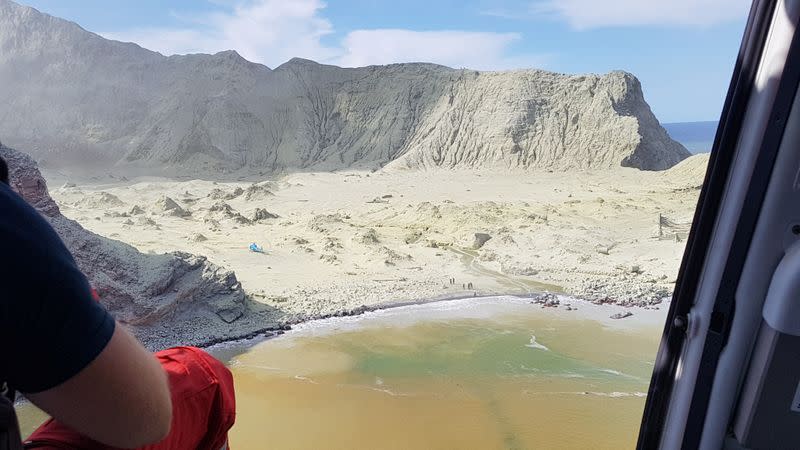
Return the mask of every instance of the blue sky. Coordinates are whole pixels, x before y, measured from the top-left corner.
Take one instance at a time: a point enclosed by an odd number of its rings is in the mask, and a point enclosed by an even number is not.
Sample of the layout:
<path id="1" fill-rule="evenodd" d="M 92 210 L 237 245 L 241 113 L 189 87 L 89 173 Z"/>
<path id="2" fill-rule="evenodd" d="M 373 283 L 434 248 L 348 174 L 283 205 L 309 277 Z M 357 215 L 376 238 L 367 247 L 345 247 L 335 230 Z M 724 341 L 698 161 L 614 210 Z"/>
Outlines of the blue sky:
<path id="1" fill-rule="evenodd" d="M 87 29 L 111 38 L 134 42 L 165 54 L 219 51 L 234 48 L 246 58 L 274 67 L 294 56 L 345 66 L 421 61 L 486 70 L 500 70 L 535 67 L 565 73 L 603 73 L 617 68 L 634 73 L 642 82 L 647 101 L 662 122 L 718 120 L 750 4 L 745 0 L 410 0 L 332 0 L 136 0 L 22 0 L 26 4 L 53 15 L 74 21 Z"/>

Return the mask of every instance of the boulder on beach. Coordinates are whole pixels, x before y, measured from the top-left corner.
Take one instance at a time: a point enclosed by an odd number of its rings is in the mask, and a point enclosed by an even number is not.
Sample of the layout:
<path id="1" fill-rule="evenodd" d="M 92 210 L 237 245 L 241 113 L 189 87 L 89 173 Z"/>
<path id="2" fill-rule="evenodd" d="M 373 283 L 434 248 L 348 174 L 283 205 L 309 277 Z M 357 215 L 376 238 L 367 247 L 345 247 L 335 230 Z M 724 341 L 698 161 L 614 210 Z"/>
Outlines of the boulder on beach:
<path id="1" fill-rule="evenodd" d="M 231 200 L 236 198 L 242 195 L 244 191 L 241 187 L 237 187 L 232 191 L 227 191 L 219 188 L 215 188 L 208 194 L 208 198 L 218 200 Z"/>
<path id="2" fill-rule="evenodd" d="M 160 228 L 157 222 L 152 219 L 148 217 L 138 217 L 135 223 L 137 226 L 141 226 L 143 227 L 159 229 Z"/>
<path id="3" fill-rule="evenodd" d="M 533 298 L 533 300 L 529 303 L 540 305 L 543 307 L 557 307 L 560 305 L 560 301 L 557 296 L 551 293 L 544 293 L 546 294 L 541 294 Z"/>
<path id="4" fill-rule="evenodd" d="M 156 201 L 155 206 L 162 211 L 167 211 L 175 209 L 179 209 L 180 207 L 174 200 L 166 196 L 162 196 Z"/>
<path id="5" fill-rule="evenodd" d="M 377 255 L 384 260 L 384 264 L 388 266 L 392 266 L 396 265 L 400 263 L 405 263 L 412 262 L 413 258 L 411 255 L 399 252 L 385 246 L 380 246 L 376 251 Z"/>
<path id="6" fill-rule="evenodd" d="M 167 196 L 162 196 L 155 202 L 155 209 L 165 215 L 177 217 L 184 217 L 190 215 L 187 211 L 183 209 L 180 205 L 171 198 Z"/>
<path id="7" fill-rule="evenodd" d="M 274 183 L 268 182 L 263 183 L 257 183 L 250 186 L 245 190 L 244 196 L 245 200 L 251 201 L 254 200 L 263 200 L 269 197 L 273 197 L 274 193 L 269 189 L 274 188 Z"/>
<path id="8" fill-rule="evenodd" d="M 115 195 L 103 191 L 97 192 L 89 193 L 75 203 L 76 206 L 86 209 L 101 209 L 124 206 L 126 204 Z"/>
<path id="9" fill-rule="evenodd" d="M 199 233 L 195 233 L 188 238 L 192 242 L 203 242 L 209 240 L 203 234 Z"/>
<path id="10" fill-rule="evenodd" d="M 403 239 L 406 244 L 413 244 L 419 241 L 423 235 L 422 231 L 418 230 L 414 230 L 406 234 Z"/>
<path id="11" fill-rule="evenodd" d="M 486 233 L 479 233 L 474 233 L 474 239 L 473 243 L 472 248 L 476 250 L 482 248 L 485 244 L 487 242 L 493 237 Z"/>
<path id="12" fill-rule="evenodd" d="M 353 238 L 358 242 L 367 245 L 376 244 L 380 242 L 378 235 L 375 229 L 370 228 L 358 234 Z"/>
<path id="13" fill-rule="evenodd" d="M 320 260 L 329 264 L 335 265 L 339 264 L 339 261 L 337 256 L 333 254 L 323 254 L 319 256 Z"/>
<path id="14" fill-rule="evenodd" d="M 333 214 L 321 214 L 313 216 L 308 222 L 309 229 L 316 232 L 327 234 L 336 229 L 340 229 L 345 220 L 351 218 L 338 212 Z"/>
<path id="15" fill-rule="evenodd" d="M 629 311 L 625 311 L 625 312 L 616 313 L 610 316 L 611 319 L 623 319 L 629 317 L 633 315 L 633 313 Z"/>
<path id="16" fill-rule="evenodd" d="M 297 245 L 305 245 L 309 243 L 309 241 L 301 237 L 294 237 L 291 241 Z"/>
<path id="17" fill-rule="evenodd" d="M 251 220 L 255 222 L 259 222 L 264 220 L 273 219 L 279 218 L 280 216 L 276 214 L 270 212 L 265 209 L 261 208 L 256 208 L 252 215 Z"/>
<path id="18" fill-rule="evenodd" d="M 245 217 L 240 213 L 228 204 L 222 201 L 218 201 L 209 207 L 204 218 L 204 222 L 213 223 L 219 225 L 219 221 L 224 220 L 230 220 L 243 225 L 247 225 L 251 224 L 251 220 Z"/>
<path id="19" fill-rule="evenodd" d="M 442 219 L 442 215 L 441 211 L 439 207 L 431 203 L 426 201 L 421 203 L 417 205 L 416 211 L 418 215 L 419 221 L 435 220 Z"/>

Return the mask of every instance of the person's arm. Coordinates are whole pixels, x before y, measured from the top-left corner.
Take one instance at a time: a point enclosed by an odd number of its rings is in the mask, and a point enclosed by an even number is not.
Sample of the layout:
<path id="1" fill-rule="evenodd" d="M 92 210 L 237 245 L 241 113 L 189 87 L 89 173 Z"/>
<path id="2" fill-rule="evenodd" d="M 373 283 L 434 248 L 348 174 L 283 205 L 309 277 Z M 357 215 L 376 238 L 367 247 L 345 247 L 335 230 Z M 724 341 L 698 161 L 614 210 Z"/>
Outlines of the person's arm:
<path id="1" fill-rule="evenodd" d="M 0 378 L 25 395 L 60 422 L 101 443 L 118 447 L 137 447 L 158 441 L 168 433 L 171 423 L 172 406 L 166 375 L 153 355 L 148 352 L 92 298 L 91 287 L 62 241 L 42 216 L 4 184 L 0 183 L 0 324 L 0 342 L 4 342 L 4 364 L 0 364 Z"/>
<path id="2" fill-rule="evenodd" d="M 166 375 L 155 357 L 140 345 L 137 340 L 118 323 L 111 339 L 94 361 L 68 380 L 55 387 L 38 393 L 26 395 L 32 402 L 61 422 L 78 432 L 101 443 L 122 448 L 134 448 L 160 441 L 170 432 L 172 409 Z"/>

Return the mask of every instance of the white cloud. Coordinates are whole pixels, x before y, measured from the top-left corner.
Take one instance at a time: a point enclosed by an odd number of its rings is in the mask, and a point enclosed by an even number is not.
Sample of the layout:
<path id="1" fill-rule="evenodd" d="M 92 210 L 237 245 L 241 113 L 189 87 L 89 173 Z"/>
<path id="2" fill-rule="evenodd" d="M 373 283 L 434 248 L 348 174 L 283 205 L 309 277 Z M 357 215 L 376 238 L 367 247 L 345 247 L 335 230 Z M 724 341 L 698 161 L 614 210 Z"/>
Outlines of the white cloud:
<path id="1" fill-rule="evenodd" d="M 217 12 L 201 17 L 196 17 L 182 28 L 157 28 L 101 33 L 105 37 L 117 40 L 134 42 L 144 47 L 167 55 L 193 53 L 214 53 L 220 51 L 234 49 L 247 59 L 274 67 L 295 56 L 323 60 L 334 57 L 339 51 L 321 44 L 322 37 L 333 32 L 333 25 L 319 14 L 324 5 L 320 0 L 257 0 L 244 3 L 237 3 Z M 223 7 L 224 2 L 214 2 Z"/>
<path id="2" fill-rule="evenodd" d="M 464 67 L 481 70 L 499 70 L 526 67 L 541 67 L 546 61 L 545 56 L 517 57 L 510 56 L 510 46 L 522 38 L 518 33 L 504 33 L 453 31 L 415 31 L 399 29 L 377 29 L 375 30 L 358 30 L 349 33 L 342 41 L 343 54 L 335 60 L 336 64 L 348 67 L 405 62 L 432 62 L 456 68 Z"/>
<path id="3" fill-rule="evenodd" d="M 683 26 L 710 26 L 731 21 L 744 19 L 749 11 L 750 1 L 745 0 L 567 0 L 545 0 L 532 3 L 529 11 L 536 15 L 553 15 L 567 21 L 573 28 L 582 29 L 616 26 L 668 26 L 672 25 Z"/>
<path id="4" fill-rule="evenodd" d="M 229 0 L 210 0 L 220 8 L 217 12 L 199 17 L 179 17 L 185 26 L 174 28 L 142 29 L 101 33 L 105 37 L 117 40 L 134 42 L 144 47 L 164 54 L 209 53 L 233 49 L 249 60 L 275 67 L 295 56 L 348 67 L 405 62 L 431 62 L 454 67 L 464 67 L 481 70 L 498 70 L 528 67 L 541 67 L 547 63 L 547 55 L 515 56 L 510 47 L 521 39 L 520 34 L 464 31 L 415 31 L 400 29 L 355 30 L 346 34 L 338 45 L 323 45 L 323 38 L 333 33 L 333 24 L 321 15 L 325 5 L 321 0 L 244 0 L 237 2 Z"/>

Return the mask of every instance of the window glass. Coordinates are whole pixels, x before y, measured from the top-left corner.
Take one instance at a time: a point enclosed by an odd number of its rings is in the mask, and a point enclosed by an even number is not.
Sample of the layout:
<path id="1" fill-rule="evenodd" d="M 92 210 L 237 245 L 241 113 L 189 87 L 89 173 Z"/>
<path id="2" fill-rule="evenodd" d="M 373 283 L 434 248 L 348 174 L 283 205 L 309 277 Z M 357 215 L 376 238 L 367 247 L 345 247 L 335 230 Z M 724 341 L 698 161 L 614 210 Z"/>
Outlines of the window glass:
<path id="1" fill-rule="evenodd" d="M 749 6 L 746 1 L 666 2 L 511 0 L 364 2 L 341 0 L 165 2 L 0 0 L 0 138 L 19 192 L 48 217 L 90 281 L 101 303 L 152 351 L 178 345 L 201 345 L 228 364 L 235 378 L 238 412 L 229 440 L 233 448 L 501 448 L 630 448 L 635 444 L 654 359 Z M 18 408 L 25 436 L 44 420 L 43 414 L 24 401 Z"/>

